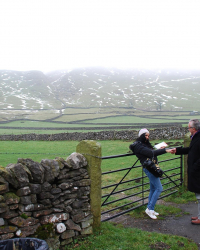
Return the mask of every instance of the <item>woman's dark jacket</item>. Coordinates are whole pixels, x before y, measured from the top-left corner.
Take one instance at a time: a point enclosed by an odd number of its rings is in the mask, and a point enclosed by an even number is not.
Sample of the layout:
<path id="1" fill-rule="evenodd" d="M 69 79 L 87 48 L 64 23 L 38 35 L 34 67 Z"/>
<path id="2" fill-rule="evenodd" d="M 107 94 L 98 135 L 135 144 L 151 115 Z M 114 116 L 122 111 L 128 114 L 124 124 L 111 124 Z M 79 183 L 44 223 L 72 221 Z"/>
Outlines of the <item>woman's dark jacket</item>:
<path id="1" fill-rule="evenodd" d="M 154 159 L 156 162 L 154 163 L 157 163 L 157 156 L 166 153 L 165 148 L 163 149 L 153 150 L 153 149 L 148 147 L 146 144 L 139 141 L 137 141 L 135 142 L 129 146 L 130 150 L 134 151 L 133 152 L 137 157 L 140 161 L 143 166 L 144 161 L 148 158 L 150 158 L 150 160 L 153 156 L 154 154 Z"/>
<path id="2" fill-rule="evenodd" d="M 199 193 L 200 193 L 200 131 L 198 131 L 193 137 L 192 139 L 189 147 L 181 148 L 176 148 L 176 155 L 184 154 L 188 154 L 187 165 L 188 163 L 188 170 L 187 168 L 188 176 L 188 190 L 192 192 Z"/>

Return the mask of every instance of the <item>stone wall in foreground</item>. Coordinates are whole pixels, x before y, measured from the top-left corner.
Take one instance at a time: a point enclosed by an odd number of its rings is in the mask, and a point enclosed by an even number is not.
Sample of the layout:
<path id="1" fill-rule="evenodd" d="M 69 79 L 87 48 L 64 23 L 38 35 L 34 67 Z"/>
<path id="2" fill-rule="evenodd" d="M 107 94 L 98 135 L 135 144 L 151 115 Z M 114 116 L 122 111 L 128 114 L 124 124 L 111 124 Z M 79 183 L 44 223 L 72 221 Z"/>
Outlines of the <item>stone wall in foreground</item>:
<path id="1" fill-rule="evenodd" d="M 93 218 L 90 205 L 90 185 L 91 181 L 86 168 L 87 162 L 85 158 L 80 153 L 73 153 L 65 160 L 62 158 L 55 158 L 54 160 L 44 159 L 40 163 L 32 161 L 31 159 L 24 159 L 20 158 L 16 164 L 9 164 L 6 168 L 0 167 L 0 240 L 3 240 L 20 237 L 34 237 L 46 240 L 50 249 L 60 249 L 71 242 L 76 238 L 83 237 L 92 233 L 92 228 Z"/>
<path id="2" fill-rule="evenodd" d="M 38 134 L 32 133 L 34 134 L 8 135 L 0 135 L 0 140 L 5 141 L 34 141 L 32 140 L 39 141 L 62 141 L 71 140 L 75 141 L 90 140 L 129 140 L 134 141 L 138 136 L 138 130 L 122 130 L 120 131 L 103 131 L 97 132 L 77 133 L 79 132 L 69 133 L 47 134 Z M 177 126 L 175 127 L 171 127 L 151 129 L 150 132 L 151 140 L 158 139 L 166 139 L 164 140 L 173 139 L 183 139 L 185 135 L 188 131 L 186 127 Z"/>

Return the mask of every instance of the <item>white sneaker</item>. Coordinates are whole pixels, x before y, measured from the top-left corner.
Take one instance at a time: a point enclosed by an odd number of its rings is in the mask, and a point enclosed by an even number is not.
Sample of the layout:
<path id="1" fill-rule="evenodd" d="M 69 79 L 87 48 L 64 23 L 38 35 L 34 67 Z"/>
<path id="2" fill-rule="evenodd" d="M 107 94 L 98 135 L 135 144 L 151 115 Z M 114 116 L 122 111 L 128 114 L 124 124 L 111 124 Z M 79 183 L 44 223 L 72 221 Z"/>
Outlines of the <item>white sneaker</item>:
<path id="1" fill-rule="evenodd" d="M 159 215 L 159 213 L 154 211 L 154 215 L 157 216 Z"/>
<path id="2" fill-rule="evenodd" d="M 154 210 L 149 210 L 148 207 L 145 211 L 145 212 L 149 217 L 153 219 L 157 219 L 157 218 L 154 213 Z"/>

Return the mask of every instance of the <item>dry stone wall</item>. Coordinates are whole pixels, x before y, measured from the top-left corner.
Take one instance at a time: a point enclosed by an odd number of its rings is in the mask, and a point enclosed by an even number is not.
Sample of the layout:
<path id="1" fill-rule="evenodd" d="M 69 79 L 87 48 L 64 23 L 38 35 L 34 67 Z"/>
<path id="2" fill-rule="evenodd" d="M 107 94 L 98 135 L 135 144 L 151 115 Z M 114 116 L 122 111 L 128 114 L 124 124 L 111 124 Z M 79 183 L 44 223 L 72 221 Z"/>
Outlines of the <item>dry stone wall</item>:
<path id="1" fill-rule="evenodd" d="M 123 130 L 119 131 L 104 131 L 96 132 L 79 133 L 77 132 L 73 133 L 69 133 L 47 134 L 38 134 L 32 133 L 32 134 L 10 135 L 0 135 L 0 140 L 5 141 L 33 141 L 31 140 L 40 141 L 61 141 L 72 140 L 76 141 L 89 140 L 130 140 L 134 141 L 138 136 L 138 130 Z M 182 139 L 187 132 L 188 132 L 186 127 L 177 126 L 175 127 L 171 127 L 151 129 L 150 132 L 151 136 L 151 140 L 158 139 Z"/>
<path id="2" fill-rule="evenodd" d="M 90 179 L 86 168 L 87 162 L 83 155 L 77 153 L 73 153 L 65 160 L 62 158 L 55 158 L 54 160 L 44 159 L 40 163 L 32 161 L 31 159 L 24 159 L 20 158 L 16 164 L 9 164 L 6 168 L 0 167 L 0 240 L 4 240 L 19 237 L 33 237 L 45 239 L 50 249 L 59 249 L 73 241 L 73 239 L 92 234 L 92 229 L 93 217 L 91 212 L 89 195 L 90 193 Z"/>

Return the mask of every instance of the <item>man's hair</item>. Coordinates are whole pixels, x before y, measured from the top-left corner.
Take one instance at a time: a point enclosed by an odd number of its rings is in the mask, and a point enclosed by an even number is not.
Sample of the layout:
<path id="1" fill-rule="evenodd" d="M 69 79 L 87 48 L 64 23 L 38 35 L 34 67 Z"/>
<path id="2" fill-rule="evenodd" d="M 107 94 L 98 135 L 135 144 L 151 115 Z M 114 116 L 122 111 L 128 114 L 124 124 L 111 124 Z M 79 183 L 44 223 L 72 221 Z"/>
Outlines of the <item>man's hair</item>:
<path id="1" fill-rule="evenodd" d="M 188 122 L 192 124 L 192 128 L 193 126 L 196 130 L 200 130 L 200 123 L 198 119 L 192 119 Z"/>

